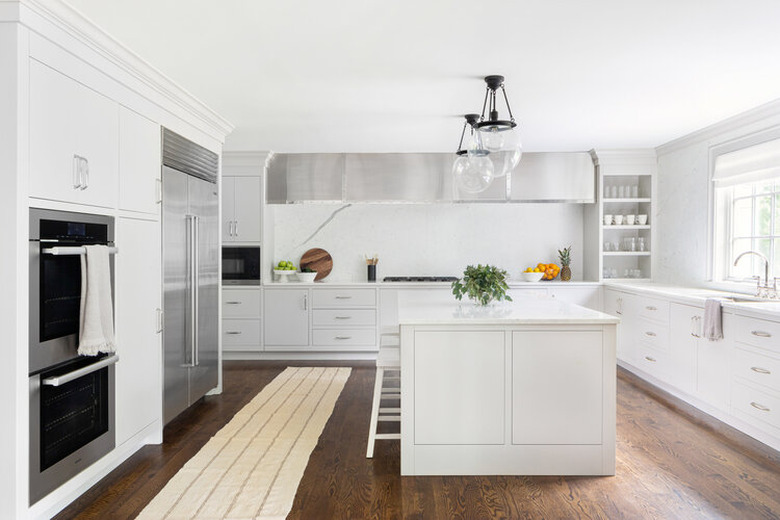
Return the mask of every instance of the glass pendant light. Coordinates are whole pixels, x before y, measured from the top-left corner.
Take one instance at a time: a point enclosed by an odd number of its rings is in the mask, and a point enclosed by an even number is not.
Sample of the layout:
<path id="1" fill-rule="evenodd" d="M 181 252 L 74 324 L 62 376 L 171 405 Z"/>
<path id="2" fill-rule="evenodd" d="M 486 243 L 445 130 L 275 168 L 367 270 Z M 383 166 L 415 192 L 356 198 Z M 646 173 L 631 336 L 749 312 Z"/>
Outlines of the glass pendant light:
<path id="1" fill-rule="evenodd" d="M 494 165 L 489 156 L 489 152 L 484 148 L 480 134 L 475 130 L 474 125 L 479 119 L 479 114 L 467 114 L 460 141 L 453 167 L 453 174 L 456 185 L 460 190 L 469 193 L 479 193 L 485 191 L 493 181 L 494 175 Z M 467 127 L 469 131 L 465 150 L 463 146 Z"/>
<path id="2" fill-rule="evenodd" d="M 492 75 L 484 78 L 487 85 L 483 108 L 479 121 L 474 123 L 474 127 L 483 147 L 479 152 L 473 152 L 475 156 L 484 151 L 488 152 L 488 157 L 493 165 L 494 177 L 503 177 L 512 171 L 520 161 L 522 154 L 522 145 L 520 134 L 510 108 L 504 85 L 504 77 L 499 75 Z M 496 106 L 496 92 L 500 87 L 509 117 L 509 120 L 501 120 Z M 488 119 L 484 118 L 486 109 L 488 110 Z M 473 151 L 469 150 L 468 155 L 472 156 Z"/>

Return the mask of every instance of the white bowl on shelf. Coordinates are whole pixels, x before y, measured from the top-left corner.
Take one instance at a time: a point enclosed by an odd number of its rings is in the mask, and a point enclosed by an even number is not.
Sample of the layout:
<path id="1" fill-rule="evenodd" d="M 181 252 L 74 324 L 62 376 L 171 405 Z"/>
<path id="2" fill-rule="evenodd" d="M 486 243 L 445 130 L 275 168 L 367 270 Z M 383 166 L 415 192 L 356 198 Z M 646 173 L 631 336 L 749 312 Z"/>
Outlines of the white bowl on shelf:
<path id="1" fill-rule="evenodd" d="M 296 273 L 299 281 L 301 282 L 310 283 L 314 282 L 315 277 L 317 276 L 317 272 L 313 272 L 298 272 Z"/>
<path id="2" fill-rule="evenodd" d="M 520 275 L 522 280 L 526 282 L 537 282 L 541 280 L 544 275 L 544 272 L 521 272 Z"/>
<path id="3" fill-rule="evenodd" d="M 296 274 L 296 271 L 292 270 L 284 270 L 274 269 L 273 271 L 276 278 L 279 282 L 283 283 L 287 282 L 290 275 Z"/>

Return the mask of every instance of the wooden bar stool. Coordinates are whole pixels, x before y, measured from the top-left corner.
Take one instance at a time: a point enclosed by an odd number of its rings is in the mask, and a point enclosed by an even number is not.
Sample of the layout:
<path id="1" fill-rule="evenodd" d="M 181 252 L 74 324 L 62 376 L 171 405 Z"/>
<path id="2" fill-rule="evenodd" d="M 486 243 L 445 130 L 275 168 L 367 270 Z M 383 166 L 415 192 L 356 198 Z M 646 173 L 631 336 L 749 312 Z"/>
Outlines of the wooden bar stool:
<path id="1" fill-rule="evenodd" d="M 396 332 L 395 334 L 381 334 L 380 343 L 376 364 L 376 376 L 366 457 L 372 459 L 375 441 L 379 439 L 400 439 L 400 347 L 399 336 Z M 395 433 L 377 433 L 379 422 L 397 422 L 399 426 L 399 431 Z M 383 403 L 396 403 L 398 407 L 385 407 Z"/>

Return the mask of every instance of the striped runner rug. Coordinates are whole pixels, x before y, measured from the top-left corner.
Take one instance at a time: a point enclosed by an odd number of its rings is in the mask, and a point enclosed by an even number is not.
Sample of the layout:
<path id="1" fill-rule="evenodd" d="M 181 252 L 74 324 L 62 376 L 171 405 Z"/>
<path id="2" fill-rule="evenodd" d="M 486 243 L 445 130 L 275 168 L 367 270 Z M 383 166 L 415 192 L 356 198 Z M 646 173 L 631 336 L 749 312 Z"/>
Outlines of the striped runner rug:
<path id="1" fill-rule="evenodd" d="M 289 512 L 299 483 L 318 439 L 351 372 L 351 368 L 288 367 L 245 406 L 191 459 L 177 473 L 139 515 L 138 519 L 284 519 Z"/>

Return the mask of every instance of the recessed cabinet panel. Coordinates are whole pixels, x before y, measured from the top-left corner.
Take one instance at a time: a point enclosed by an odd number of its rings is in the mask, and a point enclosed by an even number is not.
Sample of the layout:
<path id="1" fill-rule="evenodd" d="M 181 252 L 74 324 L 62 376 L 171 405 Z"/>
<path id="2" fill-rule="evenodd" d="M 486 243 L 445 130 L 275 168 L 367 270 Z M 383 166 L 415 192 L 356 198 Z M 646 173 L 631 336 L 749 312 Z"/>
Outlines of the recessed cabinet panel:
<path id="1" fill-rule="evenodd" d="M 517 331 L 512 333 L 512 398 L 516 412 L 512 418 L 512 444 L 600 444 L 602 440 L 603 384 L 603 357 L 602 333 L 598 331 Z"/>
<path id="2" fill-rule="evenodd" d="M 260 304 L 261 294 L 259 289 L 223 289 L 222 302 L 223 318 L 260 318 Z"/>
<path id="3" fill-rule="evenodd" d="M 161 133 L 159 125 L 124 107 L 120 107 L 119 116 L 119 209 L 141 212 L 156 215 L 160 212 L 161 188 Z"/>
<path id="4" fill-rule="evenodd" d="M 414 444 L 501 444 L 505 443 L 506 399 L 504 331 L 471 332 L 431 331 L 420 331 L 415 333 L 414 364 L 414 387 L 425 391 L 416 391 L 414 395 Z"/>
<path id="5" fill-rule="evenodd" d="M 595 169 L 591 155 L 587 152 L 569 153 L 524 153 L 518 165 L 511 175 L 511 199 L 517 201 L 540 201 L 595 202 Z"/>
<path id="6" fill-rule="evenodd" d="M 266 347 L 303 347 L 309 345 L 309 298 L 307 289 L 276 289 L 268 288 L 264 290 L 263 323 L 264 343 Z"/>
<path id="7" fill-rule="evenodd" d="M 260 207 L 261 195 L 261 178 L 257 176 L 224 176 L 222 180 L 222 242 L 247 242 L 256 243 L 261 241 L 261 211 Z"/>

